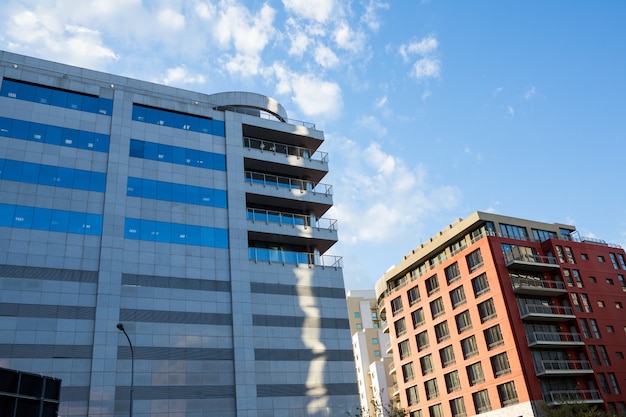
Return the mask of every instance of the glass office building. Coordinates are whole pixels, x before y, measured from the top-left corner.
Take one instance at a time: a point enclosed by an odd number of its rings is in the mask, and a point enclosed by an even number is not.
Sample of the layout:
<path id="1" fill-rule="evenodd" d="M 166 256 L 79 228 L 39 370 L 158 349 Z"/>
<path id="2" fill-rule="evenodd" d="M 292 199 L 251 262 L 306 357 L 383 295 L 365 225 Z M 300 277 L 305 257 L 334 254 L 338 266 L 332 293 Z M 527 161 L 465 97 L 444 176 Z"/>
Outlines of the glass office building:
<path id="1" fill-rule="evenodd" d="M 336 221 L 323 217 L 332 204 L 332 187 L 322 182 L 328 171 L 328 155 L 320 150 L 324 134 L 312 124 L 290 120 L 284 108 L 276 101 L 260 94 L 236 92 L 207 95 L 0 51 L 0 367 L 48 375 L 62 380 L 60 416 L 123 416 L 131 411 L 135 416 L 306 417 L 343 416 L 358 403 L 341 261 L 325 253 L 337 240 Z M 116 326 L 122 323 L 131 343 Z"/>

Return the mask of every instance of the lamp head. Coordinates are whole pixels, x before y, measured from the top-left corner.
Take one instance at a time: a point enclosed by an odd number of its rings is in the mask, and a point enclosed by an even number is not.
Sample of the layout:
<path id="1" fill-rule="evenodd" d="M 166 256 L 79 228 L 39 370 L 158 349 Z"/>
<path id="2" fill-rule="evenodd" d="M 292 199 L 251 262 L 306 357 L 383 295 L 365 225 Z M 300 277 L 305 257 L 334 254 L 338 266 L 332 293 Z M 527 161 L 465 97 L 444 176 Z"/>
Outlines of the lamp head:
<path id="1" fill-rule="evenodd" d="M 122 331 L 126 330 L 124 329 L 124 325 L 122 323 L 118 323 L 117 326 L 118 329 Z"/>

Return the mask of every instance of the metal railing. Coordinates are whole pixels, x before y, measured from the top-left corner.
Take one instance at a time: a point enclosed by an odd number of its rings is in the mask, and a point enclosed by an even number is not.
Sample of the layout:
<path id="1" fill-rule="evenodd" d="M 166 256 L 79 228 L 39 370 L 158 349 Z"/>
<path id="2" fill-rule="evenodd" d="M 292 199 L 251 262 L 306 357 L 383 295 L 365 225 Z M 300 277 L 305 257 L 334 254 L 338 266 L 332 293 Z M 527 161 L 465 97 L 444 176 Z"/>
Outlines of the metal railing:
<path id="1" fill-rule="evenodd" d="M 577 333 L 567 332 L 531 332 L 527 334 L 527 340 L 529 344 L 539 343 L 543 342 L 556 343 L 582 343 L 583 341 L 581 335 Z"/>
<path id="2" fill-rule="evenodd" d="M 285 264 L 303 264 L 326 267 L 338 268 L 342 268 L 342 257 L 331 255 L 321 255 L 313 253 L 289 251 L 276 249 L 258 248 L 251 247 L 249 250 L 249 259 L 255 262 L 280 263 Z"/>
<path id="3" fill-rule="evenodd" d="M 552 315 L 574 315 L 572 308 L 567 306 L 552 306 L 537 304 L 526 304 L 524 305 L 520 305 L 519 308 L 522 317 L 533 314 Z"/>
<path id="4" fill-rule="evenodd" d="M 222 111 L 226 110 L 242 114 L 250 115 L 268 120 L 278 121 L 295 125 L 298 125 L 313 129 L 316 129 L 315 124 L 310 122 L 287 118 L 282 120 L 272 114 L 262 110 L 229 105 L 224 105 L 220 106 L 216 106 L 216 109 Z"/>
<path id="5" fill-rule="evenodd" d="M 569 372 L 580 371 L 591 371 L 592 369 L 589 361 L 585 360 L 541 360 L 535 363 L 535 367 L 538 374 L 549 372 L 558 372 L 565 371 Z"/>
<path id="6" fill-rule="evenodd" d="M 516 277 L 511 280 L 513 288 L 516 289 L 522 288 L 545 289 L 564 290 L 566 289 L 564 283 L 560 281 L 552 280 L 529 279 L 529 278 Z"/>
<path id="7" fill-rule="evenodd" d="M 289 145 L 256 138 L 247 137 L 243 137 L 243 146 L 252 149 L 258 149 L 262 151 L 266 151 L 284 155 L 291 156 L 328 163 L 328 153 L 320 151 L 314 151 L 310 149 L 302 147 Z"/>
<path id="8" fill-rule="evenodd" d="M 259 209 L 247 208 L 247 219 L 254 222 L 275 223 L 280 225 L 309 227 L 333 231 L 337 231 L 337 220 L 325 218 L 316 219 L 309 216 L 276 211 Z"/>
<path id="9" fill-rule="evenodd" d="M 602 398 L 598 390 L 573 390 L 557 390 L 548 392 L 545 401 L 551 403 L 561 403 L 584 402 L 593 401 L 591 402 L 602 401 Z"/>
<path id="10" fill-rule="evenodd" d="M 558 266 L 556 259 L 552 256 L 544 256 L 533 254 L 526 253 L 522 253 L 514 249 L 515 250 L 510 251 L 505 254 L 505 259 L 508 265 L 509 264 L 516 261 L 533 263 L 554 265 Z"/>
<path id="11" fill-rule="evenodd" d="M 252 184 L 260 184 L 266 186 L 273 186 L 277 188 L 284 188 L 292 190 L 297 190 L 311 192 L 315 194 L 319 193 L 328 196 L 332 195 L 332 186 L 327 184 L 315 183 L 311 181 L 273 175 L 247 171 L 245 173 L 245 182 Z"/>

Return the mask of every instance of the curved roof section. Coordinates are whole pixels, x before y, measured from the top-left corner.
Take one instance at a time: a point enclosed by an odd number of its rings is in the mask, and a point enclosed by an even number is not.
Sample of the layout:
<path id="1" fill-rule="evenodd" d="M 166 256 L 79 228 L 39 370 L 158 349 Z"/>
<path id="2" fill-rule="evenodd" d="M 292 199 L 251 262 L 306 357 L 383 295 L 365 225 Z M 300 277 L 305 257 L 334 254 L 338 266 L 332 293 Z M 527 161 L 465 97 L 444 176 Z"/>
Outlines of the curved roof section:
<path id="1" fill-rule="evenodd" d="M 221 106 L 239 108 L 244 108 L 266 112 L 271 114 L 284 123 L 288 118 L 287 113 L 283 106 L 276 100 L 270 97 L 255 93 L 247 92 L 223 92 L 221 93 L 212 94 L 208 96 L 208 101 L 217 106 Z"/>

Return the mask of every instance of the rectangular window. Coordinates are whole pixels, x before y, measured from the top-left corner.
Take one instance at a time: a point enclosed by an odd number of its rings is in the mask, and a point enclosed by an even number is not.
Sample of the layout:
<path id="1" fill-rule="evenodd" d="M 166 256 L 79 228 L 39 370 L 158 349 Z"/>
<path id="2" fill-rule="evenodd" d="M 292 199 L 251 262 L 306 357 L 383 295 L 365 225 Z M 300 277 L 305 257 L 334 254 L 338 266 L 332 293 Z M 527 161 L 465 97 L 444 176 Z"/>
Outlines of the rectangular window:
<path id="1" fill-rule="evenodd" d="M 574 264 L 576 263 L 573 254 L 571 247 L 567 247 L 566 245 L 565 249 L 565 252 L 569 263 Z"/>
<path id="2" fill-rule="evenodd" d="M 580 318 L 582 319 L 579 319 L 581 329 L 585 338 L 592 338 L 589 326 L 586 319 Z"/>
<path id="3" fill-rule="evenodd" d="M 403 310 L 402 300 L 400 296 L 398 296 L 391 301 L 391 305 L 392 315 L 394 316 L 398 313 Z"/>
<path id="4" fill-rule="evenodd" d="M 478 309 L 481 320 L 481 324 L 498 316 L 496 312 L 494 303 L 492 298 L 485 301 L 478 304 Z"/>
<path id="5" fill-rule="evenodd" d="M 444 417 L 443 408 L 442 410 L 441 404 L 436 404 L 434 405 L 429 407 L 429 417 Z"/>
<path id="6" fill-rule="evenodd" d="M 617 254 L 620 266 L 621 266 L 621 269 L 626 270 L 626 261 L 624 255 L 620 254 Z"/>
<path id="7" fill-rule="evenodd" d="M 410 381 L 414 379 L 415 378 L 414 367 L 413 362 L 409 362 L 409 363 L 402 365 L 403 379 L 405 383 Z"/>
<path id="8" fill-rule="evenodd" d="M 494 376 L 494 378 L 498 378 L 504 375 L 511 373 L 511 369 L 506 352 L 501 353 L 490 358 L 491 363 Z"/>
<path id="9" fill-rule="evenodd" d="M 466 367 L 467 374 L 470 385 L 471 386 L 484 382 L 485 380 L 482 368 L 481 362 L 477 362 Z"/>
<path id="10" fill-rule="evenodd" d="M 475 410 L 477 414 L 486 412 L 492 410 L 487 390 L 482 390 L 472 394 Z"/>
<path id="11" fill-rule="evenodd" d="M 416 335 L 416 339 L 418 350 L 419 351 L 421 351 L 429 347 L 429 339 L 427 331 L 426 330 L 421 332 Z"/>
<path id="12" fill-rule="evenodd" d="M 455 262 L 449 266 L 445 268 L 445 274 L 448 285 L 458 280 L 461 276 L 457 261 Z"/>
<path id="13" fill-rule="evenodd" d="M 555 246 L 557 254 L 558 259 L 560 263 L 565 263 L 565 259 L 564 254 L 562 247 L 557 245 L 558 246 Z"/>
<path id="14" fill-rule="evenodd" d="M 438 387 L 436 378 L 432 378 L 434 379 L 427 380 L 424 384 L 426 395 L 427 400 L 430 400 L 438 397 L 439 395 Z"/>
<path id="15" fill-rule="evenodd" d="M 611 366 L 611 362 L 610 362 L 608 354 L 605 346 L 603 345 L 598 345 L 598 349 L 604 366 Z"/>
<path id="16" fill-rule="evenodd" d="M 463 286 L 459 286 L 450 292 L 450 297 L 453 309 L 457 308 L 460 305 L 464 304 L 466 301 L 466 297 L 464 291 Z"/>
<path id="17" fill-rule="evenodd" d="M 427 291 L 427 295 L 429 296 L 436 292 L 440 289 L 438 281 L 437 275 L 434 275 L 425 280 L 426 289 Z"/>
<path id="18" fill-rule="evenodd" d="M 420 363 L 422 374 L 423 376 L 431 373 L 435 370 L 434 369 L 431 353 L 420 358 Z"/>
<path id="19" fill-rule="evenodd" d="M 461 345 L 464 359 L 468 359 L 479 354 L 479 352 L 475 337 L 474 335 L 469 337 L 461 340 Z"/>
<path id="20" fill-rule="evenodd" d="M 570 295 L 572 303 L 577 312 L 582 312 L 582 307 L 580 303 L 579 298 L 577 293 L 572 292 Z"/>
<path id="21" fill-rule="evenodd" d="M 547 231 L 538 229 L 532 229 L 533 237 L 536 241 L 541 242 L 542 242 L 551 238 L 558 238 L 556 233 L 551 231 Z"/>
<path id="22" fill-rule="evenodd" d="M 623 309 L 623 305 L 622 302 L 618 301 L 616 301 L 615 304 L 615 308 L 618 309 Z"/>
<path id="23" fill-rule="evenodd" d="M 405 318 L 400 318 L 402 319 L 397 320 L 394 324 L 396 335 L 396 337 L 399 337 L 405 333 L 406 333 L 406 327 Z"/>
<path id="24" fill-rule="evenodd" d="M 502 334 L 501 332 L 500 325 L 496 325 L 489 328 L 484 331 L 484 335 L 487 346 L 489 350 L 496 348 L 504 343 Z"/>
<path id="25" fill-rule="evenodd" d="M 355 318 L 359 318 L 361 317 L 360 312 L 355 312 L 354 315 Z"/>
<path id="26" fill-rule="evenodd" d="M 601 387 L 604 394 L 611 395 L 611 391 L 609 387 L 609 385 L 605 375 L 602 373 L 597 373 L 598 381 Z"/>
<path id="27" fill-rule="evenodd" d="M 461 313 L 456 315 L 455 317 L 455 321 L 457 326 L 458 333 L 460 334 L 472 328 L 472 325 L 469 312 L 470 311 L 466 310 Z"/>
<path id="28" fill-rule="evenodd" d="M 597 257 L 598 261 L 598 262 L 603 263 L 605 262 L 605 260 L 604 256 L 600 255 Z"/>
<path id="29" fill-rule="evenodd" d="M 592 309 L 589 300 L 588 295 L 584 293 L 581 293 L 580 296 L 582 305 L 585 312 L 590 313 L 592 312 Z"/>
<path id="30" fill-rule="evenodd" d="M 423 309 L 423 307 L 411 312 L 413 327 L 416 328 L 424 324 L 425 320 Z"/>
<path id="31" fill-rule="evenodd" d="M 419 290 L 417 285 L 416 285 L 407 292 L 410 307 L 411 306 L 415 304 L 415 303 L 420 301 L 420 295 Z"/>
<path id="32" fill-rule="evenodd" d="M 449 338 L 450 337 L 449 328 L 446 320 L 434 326 L 435 327 L 435 331 L 438 344 L 439 343 Z"/>
<path id="33" fill-rule="evenodd" d="M 474 271 L 483 265 L 483 260 L 482 255 L 480 249 L 476 249 L 476 250 L 467 255 L 466 258 L 468 269 L 470 273 Z"/>
<path id="34" fill-rule="evenodd" d="M 439 350 L 440 357 L 443 369 L 444 368 L 445 368 L 452 365 L 456 363 L 455 357 L 452 345 L 451 345 Z"/>
<path id="35" fill-rule="evenodd" d="M 591 357 L 594 364 L 598 366 L 602 365 L 601 364 L 597 350 L 595 346 L 593 345 L 588 345 L 590 356 Z"/>
<path id="36" fill-rule="evenodd" d="M 526 228 L 514 225 L 500 224 L 500 228 L 502 236 L 508 238 L 520 240 L 529 240 L 528 235 Z"/>
<path id="37" fill-rule="evenodd" d="M 417 410 L 415 410 L 410 412 L 409 415 L 409 417 L 423 417 L 423 414 L 421 409 Z"/>
<path id="38" fill-rule="evenodd" d="M 417 386 L 414 386 L 410 387 L 405 390 L 407 399 L 407 402 L 409 406 L 417 404 L 419 402 L 418 391 Z"/>
<path id="39" fill-rule="evenodd" d="M 446 386 L 447 393 L 449 393 L 457 391 L 461 389 L 461 385 L 460 378 L 457 370 L 451 372 L 444 375 L 444 378 Z"/>
<path id="40" fill-rule="evenodd" d="M 463 397 L 459 397 L 454 399 L 450 400 L 450 407 L 452 415 L 452 417 L 466 417 L 467 415 L 463 399 Z"/>
<path id="41" fill-rule="evenodd" d="M 626 282 L 623 275 L 618 275 L 618 280 L 620 283 L 623 292 L 626 292 Z"/>
<path id="42" fill-rule="evenodd" d="M 609 381 L 613 392 L 612 393 L 616 395 L 622 394 L 616 377 L 614 373 L 608 373 L 607 376 L 608 374 Z"/>
<path id="43" fill-rule="evenodd" d="M 443 301 L 441 297 L 440 297 L 430 302 L 430 306 L 432 319 L 436 319 L 435 318 L 440 316 L 445 313 Z"/>
<path id="44" fill-rule="evenodd" d="M 476 298 L 485 293 L 489 291 L 489 285 L 487 277 L 485 273 L 483 273 L 472 279 L 472 284 L 474 295 Z"/>
<path id="45" fill-rule="evenodd" d="M 577 269 L 572 269 L 572 274 L 574 277 L 574 281 L 576 282 L 576 286 L 579 288 L 583 288 L 584 287 L 582 278 L 580 276 L 580 271 Z"/>
<path id="46" fill-rule="evenodd" d="M 411 352 L 409 340 L 404 340 L 398 344 L 398 348 L 400 359 L 403 359 L 409 356 Z"/>
<path id="47" fill-rule="evenodd" d="M 609 253 L 611 261 L 613 266 L 615 270 L 619 269 L 619 268 L 616 256 L 614 253 Z"/>
<path id="48" fill-rule="evenodd" d="M 501 405 L 501 407 L 505 407 L 513 404 L 517 404 L 519 402 L 514 382 L 512 381 L 505 383 L 497 386 L 498 393 Z"/>
<path id="49" fill-rule="evenodd" d="M 591 328 L 593 334 L 595 338 L 600 339 L 601 339 L 601 334 L 600 334 L 598 325 L 596 320 L 594 319 L 589 319 L 589 321 Z"/>

